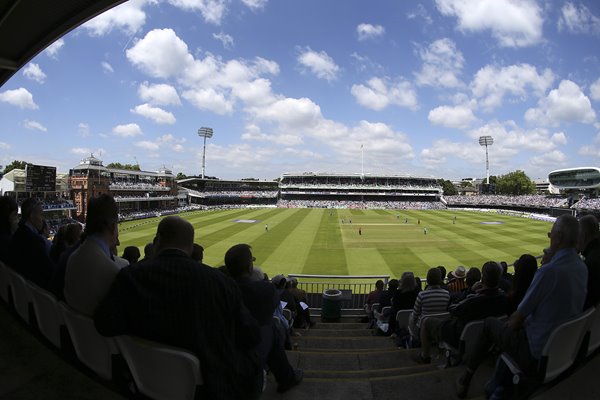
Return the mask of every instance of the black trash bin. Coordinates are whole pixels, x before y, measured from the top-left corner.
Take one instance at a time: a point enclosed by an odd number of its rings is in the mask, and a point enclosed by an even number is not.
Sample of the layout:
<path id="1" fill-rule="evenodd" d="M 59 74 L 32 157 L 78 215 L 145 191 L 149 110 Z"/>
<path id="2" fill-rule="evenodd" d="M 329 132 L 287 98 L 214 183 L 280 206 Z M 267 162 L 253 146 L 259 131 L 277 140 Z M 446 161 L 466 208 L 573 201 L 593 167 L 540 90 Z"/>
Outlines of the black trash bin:
<path id="1" fill-rule="evenodd" d="M 341 309 L 342 291 L 335 289 L 326 289 L 323 293 L 323 298 L 321 314 L 321 320 L 324 322 L 336 322 L 340 320 L 341 316 Z"/>

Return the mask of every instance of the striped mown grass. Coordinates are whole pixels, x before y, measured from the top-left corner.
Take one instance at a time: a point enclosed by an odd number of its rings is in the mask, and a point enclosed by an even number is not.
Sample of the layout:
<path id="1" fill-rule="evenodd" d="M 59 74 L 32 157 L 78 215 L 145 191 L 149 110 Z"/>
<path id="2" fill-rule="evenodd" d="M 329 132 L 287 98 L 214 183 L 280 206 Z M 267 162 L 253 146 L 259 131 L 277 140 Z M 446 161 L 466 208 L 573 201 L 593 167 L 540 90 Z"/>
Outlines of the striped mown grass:
<path id="1" fill-rule="evenodd" d="M 552 225 L 546 222 L 497 214 L 451 210 L 339 210 L 317 209 L 236 209 L 223 211 L 193 212 L 180 214 L 196 228 L 196 242 L 205 247 L 205 263 L 215 266 L 222 265 L 225 251 L 234 244 L 247 243 L 252 245 L 257 264 L 271 276 L 280 273 L 326 274 L 343 275 L 388 274 L 397 278 L 403 271 L 412 271 L 423 277 L 430 266 L 444 265 L 449 271 L 459 265 L 480 267 L 487 260 L 504 260 L 511 263 L 523 253 L 539 255 L 548 243 L 546 233 Z M 121 249 L 130 244 L 141 248 L 153 239 L 159 218 L 128 222 L 120 224 Z"/>

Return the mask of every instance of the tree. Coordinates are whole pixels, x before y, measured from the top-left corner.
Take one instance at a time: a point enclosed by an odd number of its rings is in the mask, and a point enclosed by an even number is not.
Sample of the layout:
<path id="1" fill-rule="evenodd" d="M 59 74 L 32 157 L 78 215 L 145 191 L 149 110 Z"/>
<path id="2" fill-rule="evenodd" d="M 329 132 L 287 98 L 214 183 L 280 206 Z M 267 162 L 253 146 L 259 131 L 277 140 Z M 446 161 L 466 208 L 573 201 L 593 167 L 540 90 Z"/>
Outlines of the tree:
<path id="1" fill-rule="evenodd" d="M 24 161 L 15 160 L 6 166 L 3 172 L 3 174 L 7 174 L 9 172 L 14 169 L 25 169 L 27 163 Z"/>
<path id="2" fill-rule="evenodd" d="M 177 173 L 177 174 L 175 179 L 178 180 L 186 179 L 187 177 L 188 176 L 181 172 Z"/>
<path id="3" fill-rule="evenodd" d="M 441 179 L 437 182 L 442 186 L 443 190 L 443 194 L 447 196 L 451 195 L 455 195 L 459 194 L 452 182 L 448 180 Z"/>
<path id="4" fill-rule="evenodd" d="M 122 164 L 118 162 L 111 162 L 106 166 L 107 168 L 120 169 L 136 171 L 140 171 L 141 170 L 139 165 L 137 164 Z"/>
<path id="5" fill-rule="evenodd" d="M 536 189 L 535 183 L 521 170 L 517 170 L 497 177 L 496 190 L 497 194 L 509 194 L 513 195 L 534 194 Z"/>

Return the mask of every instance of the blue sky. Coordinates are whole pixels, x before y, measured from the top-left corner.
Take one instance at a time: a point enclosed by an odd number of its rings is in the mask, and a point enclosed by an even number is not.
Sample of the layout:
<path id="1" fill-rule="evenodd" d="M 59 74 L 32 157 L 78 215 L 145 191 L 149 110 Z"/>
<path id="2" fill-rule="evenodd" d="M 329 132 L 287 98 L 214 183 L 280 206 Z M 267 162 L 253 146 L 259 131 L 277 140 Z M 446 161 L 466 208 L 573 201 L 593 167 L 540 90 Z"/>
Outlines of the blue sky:
<path id="1" fill-rule="evenodd" d="M 597 1 L 487 0 L 384 1 L 332 0 L 279 1 L 269 0 L 131 0 L 82 25 L 42 52 L 0 89 L 0 165 L 15 159 L 56 167 L 63 173 L 92 152 L 106 162 L 139 163 L 144 170 L 156 170 L 163 165 L 189 175 L 201 172 L 202 141 L 195 132 L 203 125 L 214 128 L 214 136 L 207 144 L 207 174 L 223 178 L 275 178 L 284 172 L 360 172 L 362 145 L 365 173 L 412 174 L 454 179 L 485 176 L 485 150 L 478 145 L 478 136 L 491 135 L 495 141 L 490 150 L 490 173 L 498 175 L 522 168 L 532 178 L 542 178 L 556 168 L 600 165 L 600 5 Z"/>

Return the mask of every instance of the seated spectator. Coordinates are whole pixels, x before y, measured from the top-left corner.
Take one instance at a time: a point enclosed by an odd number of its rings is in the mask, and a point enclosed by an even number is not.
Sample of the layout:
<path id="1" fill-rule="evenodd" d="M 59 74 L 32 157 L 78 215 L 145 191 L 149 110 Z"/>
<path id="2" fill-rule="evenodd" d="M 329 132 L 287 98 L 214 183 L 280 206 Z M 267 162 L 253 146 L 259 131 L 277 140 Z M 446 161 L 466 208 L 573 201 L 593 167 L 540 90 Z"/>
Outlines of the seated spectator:
<path id="1" fill-rule="evenodd" d="M 450 297 L 449 292 L 441 287 L 441 273 L 439 268 L 432 268 L 428 270 L 427 277 L 427 288 L 419 293 L 417 296 L 409 322 L 409 327 L 412 337 L 419 338 L 420 321 L 423 315 L 426 315 L 446 312 L 448 307 Z"/>
<path id="2" fill-rule="evenodd" d="M 303 289 L 298 288 L 298 280 L 295 278 L 289 278 L 288 281 L 286 290 L 287 290 L 295 297 L 297 304 L 301 307 L 298 307 L 298 315 L 294 323 L 296 328 L 307 328 L 315 326 L 315 322 L 311 321 L 309 307 L 307 298 L 306 293 Z"/>
<path id="3" fill-rule="evenodd" d="M 445 320 L 434 318 L 427 319 L 421 326 L 420 334 L 422 349 L 416 360 L 421 363 L 431 363 L 430 351 L 433 344 L 443 341 L 454 347 L 458 347 L 460 335 L 468 322 L 492 316 L 496 317 L 506 315 L 507 309 L 507 301 L 506 294 L 498 288 L 502 272 L 501 266 L 494 262 L 490 261 L 484 264 L 482 268 L 482 286 L 475 295 L 470 296 L 461 302 L 448 308 L 452 319 Z"/>
<path id="4" fill-rule="evenodd" d="M 204 384 L 199 388 L 200 398 L 213 399 L 258 399 L 262 385 L 262 371 L 254 350 L 260 341 L 259 326 L 244 305 L 240 291 L 235 282 L 218 271 L 194 261 L 190 257 L 193 247 L 194 227 L 180 217 L 171 216 L 163 218 L 158 226 L 155 239 L 155 256 L 150 260 L 123 268 L 119 272 L 106 296 L 99 305 L 95 314 L 95 326 L 103 336 L 134 335 L 189 350 L 199 358 Z"/>
<path id="5" fill-rule="evenodd" d="M 418 293 L 416 281 L 413 272 L 404 272 L 401 277 L 398 290 L 395 291 L 392 300 L 393 308 L 395 311 L 402 310 L 413 309 L 416 298 Z"/>
<path id="6" fill-rule="evenodd" d="M 80 239 L 82 231 L 82 226 L 78 223 L 69 223 L 71 224 L 62 225 L 55 236 L 52 245 L 50 249 L 50 256 L 54 263 L 58 263 L 61 256 L 64 251 L 70 247 L 78 243 Z"/>
<path id="7" fill-rule="evenodd" d="M 7 264 L 8 259 L 10 244 L 13 235 L 18 227 L 18 206 L 16 202 L 12 197 L 6 196 L 1 196 L 0 199 L 0 260 Z"/>
<path id="8" fill-rule="evenodd" d="M 508 309 L 507 314 L 510 315 L 517 309 L 517 307 L 524 297 L 530 285 L 537 270 L 537 261 L 535 257 L 528 254 L 524 254 L 517 260 L 516 260 L 514 265 L 515 273 L 512 287 L 507 296 L 508 298 Z"/>
<path id="9" fill-rule="evenodd" d="M 111 250 L 118 242 L 118 233 L 117 206 L 113 198 L 107 194 L 89 200 L 85 227 L 86 238 L 76 251 L 68 258 L 65 274 L 64 297 L 67 303 L 76 310 L 86 315 L 92 316 L 99 302 L 104 298 L 120 268 L 114 260 Z"/>
<path id="10" fill-rule="evenodd" d="M 475 293 L 475 290 L 473 289 L 474 285 L 481 281 L 481 272 L 478 267 L 473 267 L 468 270 L 466 274 L 465 281 L 467 287 L 460 292 L 451 294 L 451 298 L 452 302 L 459 302 L 463 300 L 470 295 Z"/>
<path id="11" fill-rule="evenodd" d="M 191 254 L 192 259 L 200 263 L 202 263 L 203 259 L 204 247 L 196 243 L 194 243 L 193 247 L 192 256 Z"/>
<path id="12" fill-rule="evenodd" d="M 147 243 L 144 247 L 144 257 L 140 260 L 138 261 L 141 262 L 146 261 L 152 258 L 153 253 L 154 245 L 151 241 L 150 243 Z"/>
<path id="13" fill-rule="evenodd" d="M 18 228 L 12 237 L 9 251 L 8 264 L 12 268 L 26 279 L 31 281 L 40 287 L 45 289 L 49 288 L 52 275 L 55 266 L 49 255 L 48 241 L 39 233 L 43 226 L 43 211 L 41 205 L 37 199 L 33 198 L 28 198 L 21 204 L 21 219 Z"/>
<path id="14" fill-rule="evenodd" d="M 383 280 L 377 280 L 375 284 L 375 290 L 371 291 L 367 296 L 365 306 L 364 304 L 365 311 L 369 320 L 373 320 L 373 312 L 372 308 L 373 304 L 378 303 L 382 292 L 384 288 L 384 284 Z"/>
<path id="15" fill-rule="evenodd" d="M 453 272 L 452 274 L 454 278 L 447 285 L 448 289 L 451 294 L 460 292 L 468 287 L 465 280 L 466 276 L 466 270 L 464 266 L 458 266 Z"/>
<path id="16" fill-rule="evenodd" d="M 225 265 L 229 272 L 240 288 L 243 300 L 251 315 L 260 323 L 261 341 L 257 349 L 263 368 L 267 366 L 274 376 L 278 383 L 278 392 L 285 392 L 302 381 L 303 375 L 301 370 L 294 371 L 287 358 L 282 339 L 273 320 L 273 314 L 280 300 L 274 286 L 263 279 L 262 272 L 253 277 L 253 258 L 250 245 L 245 244 L 239 244 L 230 248 L 225 255 Z"/>
<path id="17" fill-rule="evenodd" d="M 600 300 L 600 240 L 599 223 L 595 216 L 591 215 L 585 215 L 579 220 L 580 226 L 578 245 L 578 249 L 584 259 L 588 272 L 587 294 L 584 308 L 586 309 L 590 307 L 597 306 Z"/>
<path id="18" fill-rule="evenodd" d="M 296 318 L 298 311 L 299 306 L 297 301 L 294 297 L 289 291 L 285 290 L 287 282 L 287 280 L 284 275 L 280 274 L 273 277 L 272 281 L 280 297 L 280 301 L 286 303 L 282 307 L 290 310 L 292 314 L 292 318 Z"/>
<path id="19" fill-rule="evenodd" d="M 138 247 L 134 246 L 127 246 L 124 250 L 122 256 L 125 260 L 127 260 L 130 265 L 137 263 L 141 255 L 139 250 Z"/>
<path id="20" fill-rule="evenodd" d="M 387 307 L 392 305 L 392 299 L 398 289 L 399 285 L 399 281 L 396 279 L 391 279 L 388 283 L 388 289 L 383 291 L 380 296 L 379 301 L 379 307 L 376 311 L 381 312 L 383 307 Z"/>
<path id="21" fill-rule="evenodd" d="M 118 265 L 119 269 L 124 267 L 130 265 L 130 262 L 126 259 L 118 256 L 118 247 L 120 244 L 120 242 L 117 238 L 117 242 L 116 244 L 112 246 L 110 250 L 113 261 Z"/>
<path id="22" fill-rule="evenodd" d="M 550 246 L 553 257 L 548 263 L 538 270 L 522 301 L 506 323 L 490 318 L 485 319 L 483 331 L 476 343 L 471 357 L 467 362 L 467 367 L 456 383 L 457 395 L 461 398 L 466 396 L 471 379 L 476 369 L 486 356 L 492 344 L 502 351 L 507 352 L 519 365 L 526 374 L 530 375 L 534 374 L 540 358 L 542 350 L 552 330 L 559 324 L 582 313 L 586 295 L 587 281 L 587 268 L 575 250 L 579 233 L 579 223 L 572 215 L 561 215 L 556 220 L 549 234 Z M 513 386 L 503 388 L 503 381 L 496 373 L 495 380 L 487 388 L 495 386 L 497 391 L 508 391 Z"/>
<path id="23" fill-rule="evenodd" d="M 503 272 L 499 285 L 500 289 L 501 289 L 506 293 L 507 293 L 511 290 L 513 283 L 513 279 L 514 279 L 512 275 L 508 273 L 508 266 L 506 262 L 503 260 L 500 264 L 503 270 Z"/>

